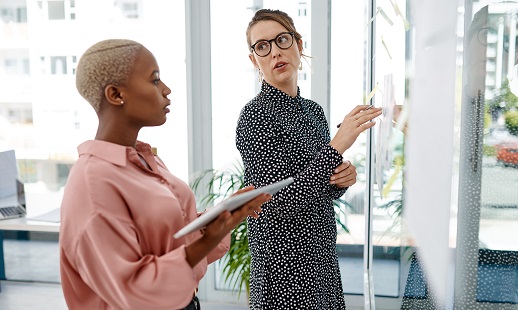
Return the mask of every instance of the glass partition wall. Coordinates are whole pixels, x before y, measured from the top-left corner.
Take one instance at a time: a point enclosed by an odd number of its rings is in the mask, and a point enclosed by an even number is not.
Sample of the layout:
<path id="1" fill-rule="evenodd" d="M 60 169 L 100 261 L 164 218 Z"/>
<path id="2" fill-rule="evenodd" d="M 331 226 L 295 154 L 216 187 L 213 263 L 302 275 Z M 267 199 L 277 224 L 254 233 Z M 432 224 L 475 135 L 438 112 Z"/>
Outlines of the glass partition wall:
<path id="1" fill-rule="evenodd" d="M 140 140 L 151 142 L 171 171 L 186 181 L 203 169 L 232 169 L 240 160 L 234 141 L 237 118 L 241 109 L 260 90 L 257 75 L 248 57 L 245 30 L 255 10 L 262 8 L 282 9 L 292 16 L 303 38 L 305 54 L 311 56 L 298 76 L 302 96 L 316 101 L 324 107 L 332 136 L 345 115 L 357 104 L 373 104 L 385 110 L 373 129 L 361 135 L 344 157 L 357 167 L 357 181 L 336 204 L 338 237 L 337 248 L 347 309 L 453 309 L 453 304 L 459 309 L 518 309 L 517 243 L 514 238 L 518 233 L 518 115 L 518 81 L 516 47 L 517 2 L 469 1 L 455 5 L 456 41 L 450 75 L 443 80 L 453 80 L 455 97 L 440 106 L 452 113 L 453 125 L 442 147 L 423 148 L 426 153 L 450 152 L 451 168 L 438 166 L 433 169 L 451 174 L 450 204 L 433 206 L 438 210 L 447 209 L 447 245 L 444 253 L 450 253 L 452 270 L 447 282 L 448 292 L 444 306 L 436 298 L 428 270 L 434 270 L 423 256 L 428 253 L 424 239 L 414 232 L 406 211 L 420 206 L 406 205 L 409 165 L 415 153 L 408 152 L 411 133 L 438 131 L 439 122 L 429 126 L 411 121 L 419 112 L 434 107 L 415 104 L 419 101 L 412 94 L 412 86 L 420 83 L 416 55 L 419 35 L 423 33 L 417 16 L 429 15 L 439 22 L 445 15 L 406 0 L 352 1 L 268 0 L 224 1 L 165 1 L 0 0 L 0 138 L 0 150 L 15 149 L 20 177 L 26 182 L 29 217 L 58 207 L 69 169 L 76 159 L 76 146 L 83 141 L 94 137 L 97 121 L 91 108 L 76 94 L 74 82 L 75 65 L 85 48 L 102 38 L 119 37 L 139 40 L 154 52 L 161 67 L 161 77 L 171 87 L 172 111 L 165 126 L 143 130 Z M 200 286 L 200 297 L 205 300 L 222 301 L 247 305 L 246 294 L 233 293 L 231 284 L 222 279 L 222 264 L 213 264 Z M 34 275 L 16 274 L 14 251 L 5 239 L 6 277 L 13 279 L 47 281 Z M 450 34 L 439 32 L 428 38 L 431 46 Z M 437 225 L 425 233 L 441 236 L 444 226 Z M 423 202 L 439 201 L 438 197 L 422 196 Z M 441 71 L 445 63 L 438 63 L 435 71 Z M 432 86 L 439 94 L 447 90 Z M 36 255 L 30 252 L 21 255 L 29 258 Z M 415 171 L 428 171 L 418 167 Z"/>
<path id="2" fill-rule="evenodd" d="M 462 80 L 462 93 L 459 115 L 460 134 L 459 141 L 459 200 L 457 220 L 458 225 L 457 244 L 455 304 L 472 309 L 518 309 L 518 244 L 514 237 L 518 232 L 518 156 L 518 121 L 518 93 L 516 37 L 518 2 L 498 2 L 480 1 L 466 4 L 464 8 L 464 58 Z"/>

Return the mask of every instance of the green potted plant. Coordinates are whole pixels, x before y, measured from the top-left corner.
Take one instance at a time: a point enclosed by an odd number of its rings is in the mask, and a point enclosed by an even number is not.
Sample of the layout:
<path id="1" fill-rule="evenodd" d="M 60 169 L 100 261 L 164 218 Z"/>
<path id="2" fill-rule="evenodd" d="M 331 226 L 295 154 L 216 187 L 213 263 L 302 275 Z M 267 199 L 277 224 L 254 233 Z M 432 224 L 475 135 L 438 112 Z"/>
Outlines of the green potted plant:
<path id="1" fill-rule="evenodd" d="M 230 196 L 238 190 L 244 187 L 244 169 L 242 163 L 239 162 L 228 169 L 222 170 L 211 169 L 203 171 L 198 174 L 191 180 L 190 185 L 195 193 L 203 192 L 198 201 L 202 207 L 208 207 Z M 222 259 L 223 269 L 223 275 L 225 283 L 229 284 L 233 291 L 241 294 L 244 286 L 248 294 L 249 290 L 249 283 L 251 258 L 248 246 L 248 229 L 246 220 L 243 220 L 231 233 L 230 249 Z"/>
<path id="2" fill-rule="evenodd" d="M 200 172 L 191 179 L 190 186 L 195 193 L 199 193 L 198 202 L 202 207 L 208 207 L 230 196 L 238 190 L 244 187 L 244 168 L 242 162 L 238 162 L 229 168 L 221 170 L 210 169 Z M 233 292 L 238 292 L 239 297 L 244 288 L 249 297 L 250 279 L 250 270 L 251 258 L 248 243 L 248 230 L 247 221 L 245 220 L 231 232 L 230 248 L 226 255 L 222 258 L 221 263 L 223 266 L 223 280 L 231 287 Z M 335 216 L 338 228 L 349 234 L 349 230 L 343 220 L 346 218 L 347 210 L 352 206 L 342 199 L 338 199 L 333 202 L 335 209 Z"/>
<path id="3" fill-rule="evenodd" d="M 518 110 L 516 111 L 509 111 L 505 113 L 505 125 L 508 131 L 513 135 L 518 135 Z"/>

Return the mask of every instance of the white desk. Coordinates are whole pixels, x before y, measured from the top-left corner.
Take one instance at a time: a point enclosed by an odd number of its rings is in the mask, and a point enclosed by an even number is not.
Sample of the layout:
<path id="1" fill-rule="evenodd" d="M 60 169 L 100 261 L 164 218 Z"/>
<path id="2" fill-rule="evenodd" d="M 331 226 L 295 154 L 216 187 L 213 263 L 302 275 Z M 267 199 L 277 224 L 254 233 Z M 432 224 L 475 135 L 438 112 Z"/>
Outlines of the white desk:
<path id="1" fill-rule="evenodd" d="M 22 231 L 45 232 L 59 232 L 60 227 L 60 223 L 39 221 L 27 219 L 26 217 L 21 217 L 23 218 L 18 218 L 6 220 L 0 220 L 0 231 Z"/>
<path id="2" fill-rule="evenodd" d="M 21 217 L 23 218 L 19 218 L 4 220 L 0 220 L 0 280 L 6 280 L 5 267 L 4 257 L 3 242 L 3 231 L 16 231 L 39 232 L 53 232 L 58 233 L 60 228 L 60 223 L 39 221 L 31 220 L 26 217 Z"/>

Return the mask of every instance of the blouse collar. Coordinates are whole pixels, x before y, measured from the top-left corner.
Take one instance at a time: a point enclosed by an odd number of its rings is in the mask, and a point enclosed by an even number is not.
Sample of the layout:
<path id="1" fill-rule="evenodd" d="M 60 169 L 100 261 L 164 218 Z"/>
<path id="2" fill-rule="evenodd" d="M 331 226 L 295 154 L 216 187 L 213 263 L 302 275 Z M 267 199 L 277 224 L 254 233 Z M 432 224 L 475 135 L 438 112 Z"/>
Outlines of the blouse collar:
<path id="1" fill-rule="evenodd" d="M 154 159 L 154 155 L 150 145 L 140 141 L 136 141 L 135 148 L 129 146 L 125 146 L 101 140 L 89 140 L 78 146 L 78 152 L 79 156 L 86 154 L 92 155 L 102 159 L 103 160 L 119 166 L 125 166 L 128 160 L 134 163 L 140 163 L 139 152 L 146 160 L 146 161 L 151 167 L 152 171 L 157 171 L 156 163 Z"/>

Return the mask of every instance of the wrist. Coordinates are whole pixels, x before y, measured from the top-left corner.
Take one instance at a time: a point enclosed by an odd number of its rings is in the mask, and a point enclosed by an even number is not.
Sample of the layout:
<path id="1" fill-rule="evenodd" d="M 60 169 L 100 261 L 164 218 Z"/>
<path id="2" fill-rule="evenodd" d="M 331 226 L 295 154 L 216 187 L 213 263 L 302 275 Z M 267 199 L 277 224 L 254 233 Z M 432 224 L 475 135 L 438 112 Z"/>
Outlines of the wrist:
<path id="1" fill-rule="evenodd" d="M 339 145 L 341 144 L 339 143 L 338 143 L 334 140 L 332 140 L 329 144 L 332 148 L 336 150 L 339 154 L 343 155 L 343 154 L 345 151 L 345 149 Z"/>

